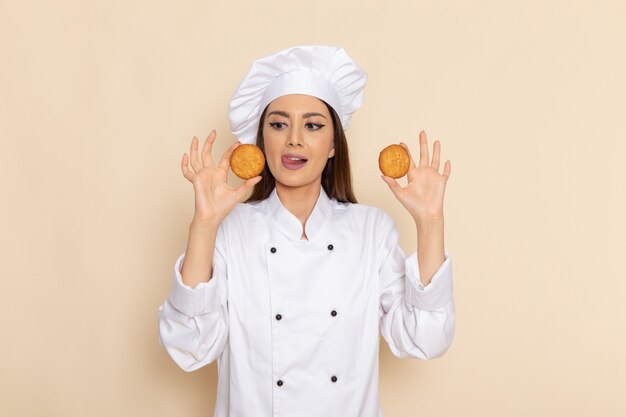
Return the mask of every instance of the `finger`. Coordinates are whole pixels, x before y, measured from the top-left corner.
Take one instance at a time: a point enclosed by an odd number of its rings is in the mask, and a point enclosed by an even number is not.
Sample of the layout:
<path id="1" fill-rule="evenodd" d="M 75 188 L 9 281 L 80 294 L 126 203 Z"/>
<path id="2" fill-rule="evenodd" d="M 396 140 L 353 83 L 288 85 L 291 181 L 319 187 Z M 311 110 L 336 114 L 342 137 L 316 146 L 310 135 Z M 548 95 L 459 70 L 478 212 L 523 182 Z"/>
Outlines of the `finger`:
<path id="1" fill-rule="evenodd" d="M 191 165 L 193 169 L 196 173 L 200 171 L 202 169 L 202 165 L 199 159 L 198 152 L 198 139 L 195 135 L 192 140 L 190 151 L 191 163 Z"/>
<path id="2" fill-rule="evenodd" d="M 446 182 L 448 180 L 451 172 L 451 163 L 448 159 L 444 165 L 444 170 L 443 174 L 446 178 Z"/>
<path id="3" fill-rule="evenodd" d="M 428 167 L 429 165 L 429 153 L 426 134 L 425 131 L 422 130 L 419 135 L 420 155 L 419 166 L 422 167 Z"/>
<path id="4" fill-rule="evenodd" d="M 236 191 L 238 198 L 239 199 L 243 198 L 248 191 L 254 187 L 257 183 L 261 181 L 262 177 L 263 176 L 259 176 L 251 178 L 245 181 L 238 187 Z"/>
<path id="5" fill-rule="evenodd" d="M 431 169 L 432 167 L 438 174 L 440 162 L 440 149 L 441 145 L 439 140 L 434 141 L 433 150 L 433 157 L 431 165 Z"/>
<path id="6" fill-rule="evenodd" d="M 221 159 L 219 164 L 219 168 L 224 170 L 227 171 L 230 167 L 230 159 L 234 150 L 241 144 L 238 140 L 237 142 L 233 143 L 229 149 L 224 153 Z"/>
<path id="7" fill-rule="evenodd" d="M 212 155 L 212 147 L 214 142 L 216 138 L 216 132 L 214 128 L 210 133 L 208 137 L 207 137 L 203 146 L 202 153 L 202 161 L 204 167 L 213 166 Z"/>
<path id="8" fill-rule="evenodd" d="M 393 193 L 397 198 L 399 198 L 399 194 L 402 190 L 401 186 L 398 183 L 395 179 L 388 176 L 382 175 L 381 177 L 387 184 Z"/>
<path id="9" fill-rule="evenodd" d="M 190 181 L 192 181 L 194 174 L 189 168 L 188 165 L 188 160 L 187 155 L 188 154 L 184 153 L 181 164 L 181 169 L 184 177 Z"/>

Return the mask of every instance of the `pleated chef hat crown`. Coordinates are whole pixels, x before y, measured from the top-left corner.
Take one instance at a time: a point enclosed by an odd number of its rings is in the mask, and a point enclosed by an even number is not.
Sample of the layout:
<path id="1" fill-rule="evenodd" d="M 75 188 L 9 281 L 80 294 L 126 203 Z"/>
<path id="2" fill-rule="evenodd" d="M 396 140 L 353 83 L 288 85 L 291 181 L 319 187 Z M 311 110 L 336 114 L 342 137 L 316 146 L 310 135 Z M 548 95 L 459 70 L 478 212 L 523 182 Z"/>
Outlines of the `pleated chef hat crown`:
<path id="1" fill-rule="evenodd" d="M 231 98 L 228 114 L 232 133 L 243 143 L 255 143 L 260 116 L 267 105 L 277 98 L 289 94 L 304 94 L 314 96 L 328 103 L 338 114 L 344 130 L 349 128 L 351 123 L 351 114 L 362 105 L 365 85 L 367 80 L 367 74 L 354 62 L 343 48 L 331 46 L 314 45 L 292 47 L 254 61 L 250 69 Z"/>

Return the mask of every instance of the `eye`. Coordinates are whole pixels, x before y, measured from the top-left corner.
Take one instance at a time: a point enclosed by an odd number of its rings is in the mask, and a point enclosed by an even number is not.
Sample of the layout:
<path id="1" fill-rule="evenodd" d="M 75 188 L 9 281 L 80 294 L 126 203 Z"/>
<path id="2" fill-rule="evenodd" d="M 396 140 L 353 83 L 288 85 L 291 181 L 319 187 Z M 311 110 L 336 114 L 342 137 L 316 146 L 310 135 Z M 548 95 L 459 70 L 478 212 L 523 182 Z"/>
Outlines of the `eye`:
<path id="1" fill-rule="evenodd" d="M 306 123 L 305 126 L 308 130 L 312 131 L 316 131 L 321 129 L 321 128 L 325 126 L 325 125 L 317 123 L 313 123 L 309 122 L 311 123 Z"/>
<path id="2" fill-rule="evenodd" d="M 286 123 L 280 122 L 270 122 L 269 125 L 273 128 L 277 130 L 279 130 L 283 129 L 286 125 Z"/>

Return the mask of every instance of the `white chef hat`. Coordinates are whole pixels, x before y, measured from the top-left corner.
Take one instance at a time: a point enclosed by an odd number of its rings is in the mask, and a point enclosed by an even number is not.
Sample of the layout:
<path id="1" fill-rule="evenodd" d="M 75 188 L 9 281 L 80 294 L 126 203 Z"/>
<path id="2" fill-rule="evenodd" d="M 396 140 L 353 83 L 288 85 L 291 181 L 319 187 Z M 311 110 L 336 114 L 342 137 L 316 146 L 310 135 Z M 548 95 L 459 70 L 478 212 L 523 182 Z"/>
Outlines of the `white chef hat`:
<path id="1" fill-rule="evenodd" d="M 243 143 L 255 143 L 260 116 L 267 105 L 277 98 L 289 94 L 304 94 L 314 96 L 328 103 L 337 113 L 345 130 L 350 127 L 351 114 L 362 105 L 367 74 L 354 62 L 343 48 L 322 45 L 292 47 L 255 60 L 250 69 L 231 98 L 228 114 L 232 133 Z"/>

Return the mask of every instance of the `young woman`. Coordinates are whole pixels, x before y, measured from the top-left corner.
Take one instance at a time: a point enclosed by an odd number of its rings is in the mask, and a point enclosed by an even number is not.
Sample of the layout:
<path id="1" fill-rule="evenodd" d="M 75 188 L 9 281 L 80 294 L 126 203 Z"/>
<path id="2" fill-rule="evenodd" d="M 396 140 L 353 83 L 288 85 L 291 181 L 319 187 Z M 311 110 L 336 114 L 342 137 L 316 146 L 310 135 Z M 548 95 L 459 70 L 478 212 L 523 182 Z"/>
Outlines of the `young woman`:
<path id="1" fill-rule="evenodd" d="M 307 46 L 291 48 L 257 60 L 231 100 L 229 115 L 234 134 L 239 138 L 215 165 L 211 156 L 216 131 L 208 136 L 199 155 L 198 139 L 192 139 L 190 158 L 183 156 L 182 173 L 194 186 L 195 209 L 186 250 L 175 263 L 171 292 L 159 310 L 160 343 L 183 370 L 192 371 L 217 360 L 219 377 L 215 417 L 284 416 L 382 416 L 378 399 L 378 362 L 380 333 L 396 356 L 429 359 L 442 355 L 452 343 L 455 322 L 451 261 L 443 239 L 443 196 L 450 169 L 449 160 L 440 174 L 440 145 L 436 140 L 431 160 L 425 133 L 419 133 L 420 157 L 418 165 L 411 160 L 407 185 L 403 187 L 390 177 L 382 178 L 415 220 L 418 250 L 407 258 L 401 250 L 394 221 L 382 210 L 357 203 L 352 190 L 345 129 L 352 113 L 361 105 L 366 75 L 342 49 L 328 46 Z M 230 155 L 241 142 L 256 142 L 266 154 L 266 166 L 262 174 L 235 188 L 227 184 Z M 252 194 L 245 203 L 240 203 L 251 190 Z"/>

